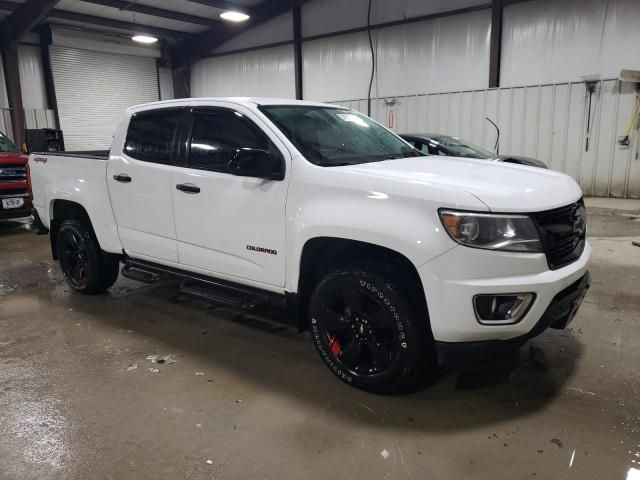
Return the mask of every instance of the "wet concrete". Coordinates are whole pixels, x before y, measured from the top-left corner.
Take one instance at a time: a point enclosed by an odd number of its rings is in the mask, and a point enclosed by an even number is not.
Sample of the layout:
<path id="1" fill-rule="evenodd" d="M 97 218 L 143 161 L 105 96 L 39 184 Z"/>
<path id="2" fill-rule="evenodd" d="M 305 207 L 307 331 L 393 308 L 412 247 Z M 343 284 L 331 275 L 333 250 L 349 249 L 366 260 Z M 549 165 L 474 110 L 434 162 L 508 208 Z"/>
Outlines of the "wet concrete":
<path id="1" fill-rule="evenodd" d="M 523 479 L 624 479 L 640 466 L 640 248 L 631 246 L 631 237 L 640 237 L 640 213 L 589 206 L 593 286 L 570 331 L 548 331 L 524 347 L 516 358 L 472 372 L 446 376 L 427 389 L 405 397 L 372 396 L 340 384 L 321 363 L 308 338 L 274 323 L 176 296 L 175 283 L 165 282 L 149 287 L 121 278 L 109 294 L 90 297 L 70 293 L 50 255 L 47 237 L 33 235 L 22 225 L 0 223 L 0 479 L 295 479 L 318 478 Z M 152 354 L 171 355 L 177 363 L 153 363 L 145 358 Z"/>

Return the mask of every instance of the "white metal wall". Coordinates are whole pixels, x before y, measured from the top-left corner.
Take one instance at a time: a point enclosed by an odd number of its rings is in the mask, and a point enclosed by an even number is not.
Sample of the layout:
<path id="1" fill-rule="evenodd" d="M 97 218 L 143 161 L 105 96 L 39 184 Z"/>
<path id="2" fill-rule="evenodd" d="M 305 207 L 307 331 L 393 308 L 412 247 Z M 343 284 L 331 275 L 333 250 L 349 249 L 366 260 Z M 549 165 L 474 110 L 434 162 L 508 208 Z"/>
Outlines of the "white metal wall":
<path id="1" fill-rule="evenodd" d="M 167 100 L 174 99 L 175 97 L 173 78 L 172 69 L 168 67 L 158 67 L 158 78 L 159 84 L 160 100 Z"/>
<path id="2" fill-rule="evenodd" d="M 23 109 L 32 109 L 44 111 L 48 106 L 40 48 L 35 46 L 25 45 L 19 45 L 17 49 L 18 51 L 18 59 L 20 83 L 22 94 Z"/>
<path id="3" fill-rule="evenodd" d="M 191 97 L 216 96 L 256 96 L 290 98 L 295 98 L 293 46 L 285 46 L 226 56 L 203 59 L 192 66 L 191 81 Z"/>
<path id="4" fill-rule="evenodd" d="M 584 80 L 583 76 L 596 75 L 602 78 L 617 78 L 621 69 L 640 69 L 640 0 L 536 0 L 505 6 L 502 47 L 501 86 L 516 86 Z"/>
<path id="5" fill-rule="evenodd" d="M 6 84 L 2 54 L 0 52 L 0 131 L 6 134 L 9 138 L 13 139 L 13 134 L 7 93 L 6 88 Z"/>
<path id="6" fill-rule="evenodd" d="M 125 109 L 133 105 L 155 101 L 159 99 L 158 78 L 155 58 L 83 50 L 59 46 L 51 46 L 51 61 L 61 127 L 65 140 L 65 146 L 68 150 L 99 149 L 109 149 L 115 129 Z"/>
<path id="7" fill-rule="evenodd" d="M 640 143 L 637 130 L 633 133 L 631 146 L 625 148 L 617 143 L 618 137 L 623 136 L 633 107 L 635 91 L 630 84 L 612 80 L 600 81 L 592 100 L 590 147 L 586 152 L 586 126 L 588 106 L 588 97 L 584 83 L 569 83 L 397 97 L 395 105 L 387 105 L 389 98 L 374 99 L 372 103 L 372 117 L 398 132 L 450 133 L 493 150 L 496 138 L 495 130 L 484 118 L 488 116 L 501 127 L 500 152 L 530 156 L 544 161 L 552 168 L 567 173 L 578 181 L 586 195 L 640 198 Z M 366 113 L 367 99 L 334 102 Z"/>
<path id="8" fill-rule="evenodd" d="M 6 82 L 4 70 L 4 66 L 3 57 L 0 51 L 0 108 L 9 108 L 8 97 L 6 87 Z"/>
<path id="9" fill-rule="evenodd" d="M 489 43 L 491 15 L 489 9 L 476 12 L 377 30 L 372 33 L 376 62 L 372 95 L 378 97 L 449 91 L 453 89 L 474 89 L 486 87 L 489 73 Z M 305 99 L 324 101 L 337 98 L 354 98 L 366 97 L 370 80 L 371 64 L 371 53 L 367 34 L 363 32 L 345 36 L 333 37 L 303 43 L 303 82 Z"/>
<path id="10" fill-rule="evenodd" d="M 50 109 L 32 109 L 24 108 L 25 118 L 25 127 L 29 129 L 52 128 L 56 128 L 55 122 L 54 111 Z"/>

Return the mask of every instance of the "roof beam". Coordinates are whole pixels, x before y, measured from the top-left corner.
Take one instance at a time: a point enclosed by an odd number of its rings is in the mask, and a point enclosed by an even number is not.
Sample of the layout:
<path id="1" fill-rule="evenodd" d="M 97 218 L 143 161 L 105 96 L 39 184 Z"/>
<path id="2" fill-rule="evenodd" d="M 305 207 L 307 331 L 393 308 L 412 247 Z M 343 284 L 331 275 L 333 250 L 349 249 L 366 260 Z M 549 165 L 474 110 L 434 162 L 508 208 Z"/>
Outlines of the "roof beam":
<path id="1" fill-rule="evenodd" d="M 220 0 L 188 0 L 189 2 L 204 5 L 215 8 L 226 10 L 231 10 L 246 13 L 250 15 L 255 13 L 255 8 L 248 8 L 234 3 L 230 1 Z"/>
<path id="2" fill-rule="evenodd" d="M 50 11 L 46 17 L 53 19 L 65 20 L 128 31 L 134 33 L 147 33 L 166 38 L 185 40 L 192 38 L 194 34 L 163 28 L 145 25 L 96 16 L 82 14 L 64 10 L 59 10 L 55 9 Z M 0 10 L 5 10 L 15 12 L 23 5 L 18 2 L 7 0 L 0 0 Z M 44 19 L 43 16 L 40 21 Z"/>
<path id="3" fill-rule="evenodd" d="M 0 25 L 2 40 L 2 44 L 6 47 L 10 47 L 16 44 L 29 32 L 44 19 L 60 0 L 28 0 L 21 4 L 14 2 L 1 2 L 12 4 L 10 9 L 13 13 L 6 18 Z"/>
<path id="4" fill-rule="evenodd" d="M 51 19 L 65 20 L 88 24 L 97 25 L 105 27 L 119 29 L 129 31 L 133 33 L 147 33 L 167 38 L 190 39 L 195 35 L 184 32 L 123 21 L 107 18 L 88 15 L 62 10 L 53 10 L 47 17 Z"/>
<path id="5" fill-rule="evenodd" d="M 159 8 L 138 3 L 133 3 L 129 0 L 82 0 L 83 2 L 116 8 L 122 11 L 128 11 L 179 21 L 211 27 L 222 21 L 217 18 L 213 19 L 186 14 L 180 12 Z"/>
<path id="6" fill-rule="evenodd" d="M 223 23 L 175 46 L 172 51 L 172 63 L 174 67 L 179 67 L 187 63 L 192 63 L 213 50 L 226 41 L 248 30 L 309 1 L 310 0 L 270 0 L 261 5 L 254 8 L 249 20 L 241 24 Z"/>

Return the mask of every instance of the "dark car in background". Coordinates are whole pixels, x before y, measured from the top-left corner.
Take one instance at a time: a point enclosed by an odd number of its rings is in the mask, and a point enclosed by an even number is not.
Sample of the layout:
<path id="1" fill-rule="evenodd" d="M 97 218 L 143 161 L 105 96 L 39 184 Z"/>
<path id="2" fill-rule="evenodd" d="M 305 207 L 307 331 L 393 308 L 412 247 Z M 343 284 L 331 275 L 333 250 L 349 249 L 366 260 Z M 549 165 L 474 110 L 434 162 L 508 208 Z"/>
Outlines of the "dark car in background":
<path id="1" fill-rule="evenodd" d="M 30 217 L 32 210 L 31 193 L 30 189 L 27 167 L 28 156 L 22 154 L 14 144 L 7 136 L 0 132 L 0 221 L 5 220 Z"/>
<path id="2" fill-rule="evenodd" d="M 544 162 L 536 159 L 527 157 L 510 155 L 500 155 L 456 137 L 438 134 L 398 134 L 405 140 L 422 152 L 428 155 L 441 155 L 467 158 L 484 159 L 494 161 L 518 164 L 543 168 L 548 168 Z"/>

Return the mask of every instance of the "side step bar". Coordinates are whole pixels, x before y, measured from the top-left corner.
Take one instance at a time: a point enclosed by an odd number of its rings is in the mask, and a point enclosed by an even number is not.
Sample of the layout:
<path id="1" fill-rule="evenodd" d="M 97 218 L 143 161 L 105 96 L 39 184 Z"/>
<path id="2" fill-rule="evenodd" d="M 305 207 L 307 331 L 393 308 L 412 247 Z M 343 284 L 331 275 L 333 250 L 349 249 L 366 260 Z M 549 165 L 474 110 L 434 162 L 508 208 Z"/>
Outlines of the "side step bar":
<path id="1" fill-rule="evenodd" d="M 121 272 L 122 276 L 138 281 L 149 284 L 152 284 L 158 281 L 162 277 L 157 273 L 156 273 L 137 268 L 130 265 L 126 264 L 122 267 Z"/>
<path id="2" fill-rule="evenodd" d="M 193 296 L 213 303 L 227 305 L 231 307 L 242 309 L 252 309 L 261 304 L 265 303 L 264 299 L 260 300 L 257 296 L 244 295 L 225 288 L 213 288 L 202 282 L 195 281 L 191 279 L 184 279 L 179 288 L 181 293 Z"/>
<path id="3" fill-rule="evenodd" d="M 251 309 L 268 304 L 283 307 L 287 305 L 286 296 L 275 293 L 185 271 L 140 260 L 126 259 L 121 272 L 123 276 L 149 284 L 154 283 L 162 277 L 171 277 L 183 280 L 179 288 L 181 293 L 193 296 L 212 303 L 225 305 L 239 309 Z"/>

